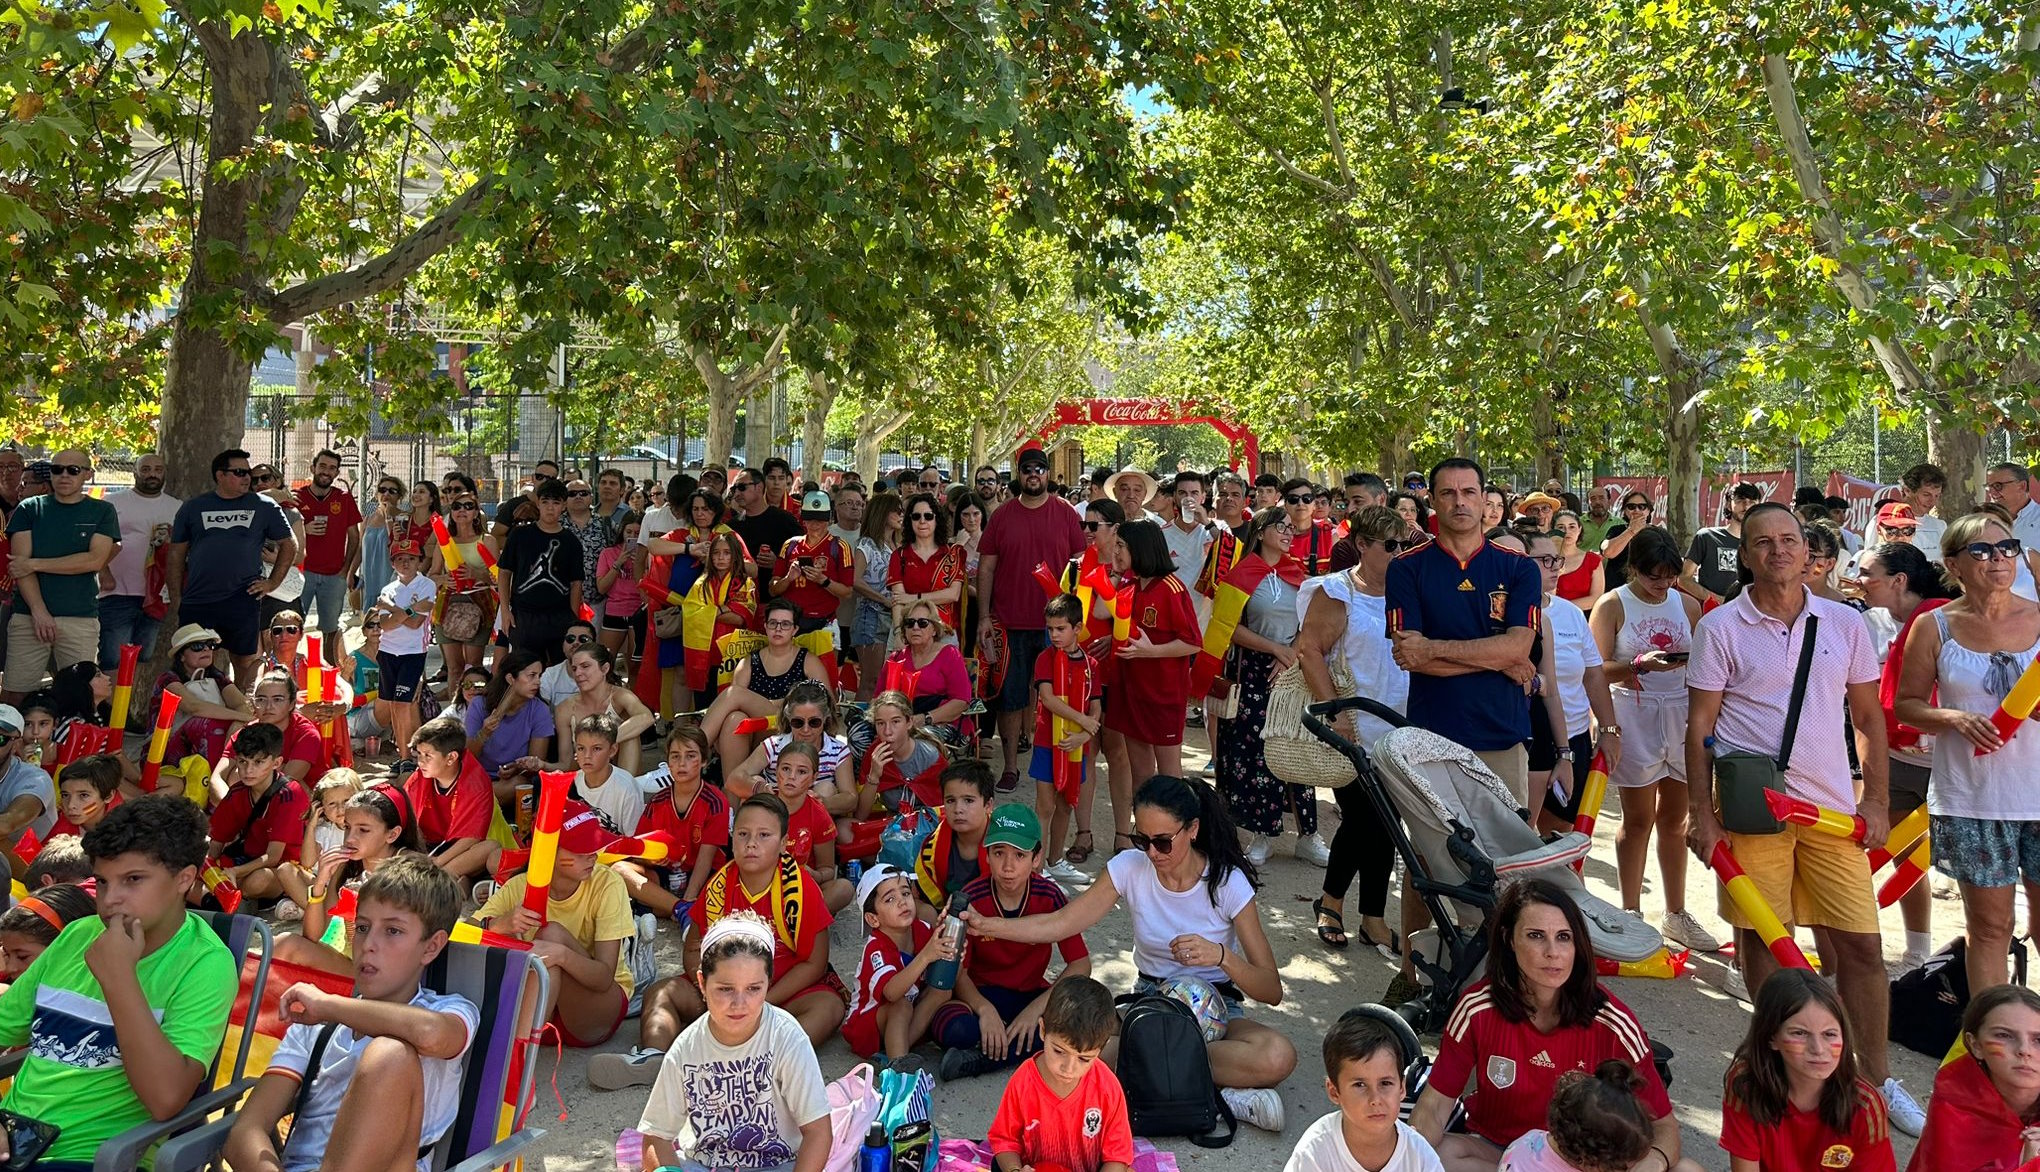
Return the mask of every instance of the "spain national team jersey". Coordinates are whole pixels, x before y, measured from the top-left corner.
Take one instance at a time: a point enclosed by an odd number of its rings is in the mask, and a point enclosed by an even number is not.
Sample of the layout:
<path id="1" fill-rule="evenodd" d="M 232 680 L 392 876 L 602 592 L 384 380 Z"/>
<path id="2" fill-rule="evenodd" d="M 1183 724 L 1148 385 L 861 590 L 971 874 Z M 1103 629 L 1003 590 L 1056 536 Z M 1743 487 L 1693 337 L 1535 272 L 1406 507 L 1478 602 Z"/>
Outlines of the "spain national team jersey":
<path id="1" fill-rule="evenodd" d="M 1761 1169 L 1845 1169 L 1849 1172 L 1896 1172 L 1895 1154 L 1891 1144 L 1887 1107 L 1879 1091 L 1859 1077 L 1855 1087 L 1856 1107 L 1847 1136 L 1832 1130 L 1816 1112 L 1802 1112 L 1787 1102 L 1782 1119 L 1770 1126 L 1759 1125 L 1736 1097 L 1725 1096 L 1720 1144 L 1731 1156 L 1754 1161 Z M 1732 1083 L 1737 1073 L 1732 1069 L 1729 1076 Z"/>
<path id="2" fill-rule="evenodd" d="M 1434 641 L 1481 640 L 1518 628 L 1537 630 L 1542 591 L 1540 572 L 1528 558 L 1486 542 L 1464 563 L 1435 541 L 1401 554 L 1389 564 L 1386 587 L 1387 629 L 1391 639 L 1403 631 L 1417 632 Z M 1477 751 L 1506 749 L 1530 740 L 1529 699 L 1520 685 L 1498 670 L 1446 676 L 1411 671 L 1407 713 L 1411 722 Z"/>

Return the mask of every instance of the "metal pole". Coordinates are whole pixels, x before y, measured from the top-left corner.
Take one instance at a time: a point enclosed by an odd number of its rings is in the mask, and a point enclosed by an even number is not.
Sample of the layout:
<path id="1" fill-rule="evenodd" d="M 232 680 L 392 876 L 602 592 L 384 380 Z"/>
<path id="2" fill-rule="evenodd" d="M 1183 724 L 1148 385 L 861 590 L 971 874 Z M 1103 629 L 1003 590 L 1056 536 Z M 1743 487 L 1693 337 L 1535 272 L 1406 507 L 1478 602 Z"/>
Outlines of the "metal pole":
<path id="1" fill-rule="evenodd" d="M 1881 475 L 1881 413 L 1873 400 L 1871 407 L 1873 414 L 1873 480 L 1881 486 L 1883 482 Z"/>

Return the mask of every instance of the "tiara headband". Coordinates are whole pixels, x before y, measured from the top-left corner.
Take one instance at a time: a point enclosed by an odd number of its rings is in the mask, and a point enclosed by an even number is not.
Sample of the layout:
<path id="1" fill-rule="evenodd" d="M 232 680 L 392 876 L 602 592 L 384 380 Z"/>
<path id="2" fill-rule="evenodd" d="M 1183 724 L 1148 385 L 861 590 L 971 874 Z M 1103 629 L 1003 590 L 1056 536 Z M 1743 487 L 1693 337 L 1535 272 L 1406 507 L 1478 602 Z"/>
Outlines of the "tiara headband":
<path id="1" fill-rule="evenodd" d="M 775 945 L 773 933 L 761 918 L 753 913 L 732 913 L 722 917 L 709 927 L 702 939 L 702 951 L 706 953 L 722 940 L 732 936 L 740 936 L 756 941 L 768 950 L 772 950 Z"/>

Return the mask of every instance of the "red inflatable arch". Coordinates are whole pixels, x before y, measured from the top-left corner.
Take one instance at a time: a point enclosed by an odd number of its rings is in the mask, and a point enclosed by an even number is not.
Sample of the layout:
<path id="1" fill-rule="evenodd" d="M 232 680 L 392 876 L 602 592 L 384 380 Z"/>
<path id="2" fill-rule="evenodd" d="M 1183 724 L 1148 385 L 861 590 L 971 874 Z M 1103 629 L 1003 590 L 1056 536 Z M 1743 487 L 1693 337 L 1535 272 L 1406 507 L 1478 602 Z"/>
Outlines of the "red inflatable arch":
<path id="1" fill-rule="evenodd" d="M 1047 446 L 1047 441 L 1056 431 L 1069 426 L 1102 425 L 1146 426 L 1156 425 L 1207 424 L 1228 440 L 1231 450 L 1227 463 L 1236 470 L 1245 467 L 1250 475 L 1260 467 L 1258 440 L 1252 429 L 1211 412 L 1196 402 L 1159 399 L 1090 399 L 1081 401 L 1058 403 L 1047 421 L 1032 437 Z"/>

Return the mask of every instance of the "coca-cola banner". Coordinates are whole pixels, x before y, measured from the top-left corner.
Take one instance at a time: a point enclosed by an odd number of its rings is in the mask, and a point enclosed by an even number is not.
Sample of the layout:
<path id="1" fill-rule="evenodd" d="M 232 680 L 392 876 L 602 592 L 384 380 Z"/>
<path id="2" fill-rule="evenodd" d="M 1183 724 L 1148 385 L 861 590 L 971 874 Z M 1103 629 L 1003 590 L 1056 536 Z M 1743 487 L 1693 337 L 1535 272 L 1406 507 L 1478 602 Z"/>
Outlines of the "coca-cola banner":
<path id="1" fill-rule="evenodd" d="M 1789 505 L 1794 488 L 1793 474 L 1788 470 L 1780 470 L 1709 476 L 1701 489 L 1699 517 L 1703 526 L 1720 524 L 1723 514 L 1723 504 L 1729 491 L 1738 483 L 1753 483 L 1764 490 L 1765 500 Z M 1654 518 L 1661 522 L 1666 518 L 1667 478 L 1661 477 L 1597 477 L 1594 482 L 1597 491 L 1613 487 L 1622 494 L 1640 490 L 1652 499 Z"/>
<path id="2" fill-rule="evenodd" d="M 1233 467 L 1247 469 L 1250 475 L 1260 468 L 1258 439 L 1252 430 L 1195 402 L 1163 399 L 1092 399 L 1057 403 L 1053 413 L 1035 437 L 1045 442 L 1054 432 L 1068 426 L 1105 425 L 1137 426 L 1199 423 L 1211 426 L 1228 440 L 1233 449 Z"/>
<path id="3" fill-rule="evenodd" d="M 1837 470 L 1830 473 L 1825 491 L 1828 496 L 1838 496 L 1849 502 L 1846 527 L 1855 533 L 1866 534 L 1877 503 L 1883 494 L 1896 491 L 1897 486 L 1885 486 L 1845 474 Z"/>

